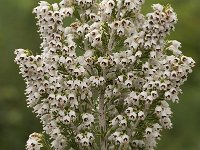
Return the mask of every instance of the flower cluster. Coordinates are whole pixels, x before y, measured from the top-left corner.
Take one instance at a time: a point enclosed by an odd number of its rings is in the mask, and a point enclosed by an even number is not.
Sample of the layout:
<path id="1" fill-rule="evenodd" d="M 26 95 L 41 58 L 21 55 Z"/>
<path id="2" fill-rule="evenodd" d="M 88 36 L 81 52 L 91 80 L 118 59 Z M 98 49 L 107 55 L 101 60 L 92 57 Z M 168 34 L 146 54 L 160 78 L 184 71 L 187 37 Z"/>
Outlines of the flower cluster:
<path id="1" fill-rule="evenodd" d="M 42 135 L 38 133 L 32 133 L 29 137 L 28 141 L 27 142 L 26 149 L 33 150 L 40 150 L 41 148 L 42 146 L 43 148 L 42 139 L 41 141 Z"/>
<path id="2" fill-rule="evenodd" d="M 49 135 L 52 149 L 62 150 L 63 148 L 83 149 L 88 146 L 91 149 L 144 149 L 154 149 L 160 137 L 160 131 L 163 129 L 170 129 L 172 125 L 170 118 L 173 115 L 168 102 L 179 102 L 178 94 L 182 92 L 180 87 L 187 79 L 189 73 L 191 73 L 195 63 L 192 58 L 184 56 L 180 50 L 181 44 L 177 40 L 165 41 L 166 37 L 174 27 L 177 21 L 177 17 L 173 10 L 170 6 L 163 6 L 155 3 L 152 7 L 154 12 L 143 15 L 140 10 L 144 0 L 103 0 L 99 2 L 95 0 L 62 0 L 59 4 L 55 3 L 52 5 L 44 1 L 40 2 L 38 7 L 33 10 L 38 20 L 39 31 L 42 41 L 41 45 L 42 53 L 34 56 L 30 50 L 22 49 L 17 49 L 15 52 L 16 56 L 15 61 L 20 67 L 20 72 L 24 78 L 27 86 L 26 91 L 28 106 L 32 108 L 42 123 L 45 134 Z M 38 149 L 42 146 L 36 142 L 39 141 L 31 136 L 27 145 L 27 150 Z"/>

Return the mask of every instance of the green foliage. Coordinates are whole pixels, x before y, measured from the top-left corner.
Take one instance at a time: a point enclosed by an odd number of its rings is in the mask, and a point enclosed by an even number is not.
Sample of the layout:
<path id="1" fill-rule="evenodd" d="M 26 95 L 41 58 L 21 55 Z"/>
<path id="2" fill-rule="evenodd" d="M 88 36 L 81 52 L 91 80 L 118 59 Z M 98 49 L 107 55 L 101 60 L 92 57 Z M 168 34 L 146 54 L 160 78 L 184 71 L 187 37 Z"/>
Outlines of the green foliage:
<path id="1" fill-rule="evenodd" d="M 38 0 L 0 0 L 0 136 L 0 150 L 23 150 L 25 143 L 28 138 L 29 134 L 35 131 L 40 132 L 42 131 L 39 122 L 31 112 L 32 110 L 26 108 L 26 103 L 24 94 L 25 85 L 19 73 L 18 66 L 13 62 L 14 58 L 14 54 L 13 53 L 15 48 L 25 48 L 29 47 L 35 53 L 39 52 L 39 48 L 40 40 L 37 32 L 36 21 L 33 14 L 31 12 L 33 8 L 37 5 Z M 199 57 L 200 43 L 199 41 L 200 37 L 200 8 L 199 10 L 200 0 L 157 0 L 159 1 L 151 0 L 146 0 L 144 11 L 145 13 L 151 11 L 150 6 L 153 3 L 159 3 L 166 4 L 170 3 L 177 13 L 178 15 L 179 21 L 176 27 L 176 31 L 171 34 L 170 39 L 176 39 L 182 42 L 182 49 L 184 54 L 193 58 L 196 62 L 196 66 L 194 69 L 194 73 L 190 75 L 188 81 L 183 88 L 183 94 L 181 97 L 181 103 L 173 108 L 174 115 L 173 120 L 174 128 L 170 131 L 163 132 L 164 135 L 158 147 L 161 150 L 195 150 L 200 149 L 200 132 L 199 128 L 200 120 L 199 113 L 200 115 L 200 101 L 199 97 L 200 85 L 200 67 L 199 65 L 200 61 Z M 48 2 L 59 2 L 59 0 L 48 0 Z M 115 46 L 120 47 L 120 41 Z"/>

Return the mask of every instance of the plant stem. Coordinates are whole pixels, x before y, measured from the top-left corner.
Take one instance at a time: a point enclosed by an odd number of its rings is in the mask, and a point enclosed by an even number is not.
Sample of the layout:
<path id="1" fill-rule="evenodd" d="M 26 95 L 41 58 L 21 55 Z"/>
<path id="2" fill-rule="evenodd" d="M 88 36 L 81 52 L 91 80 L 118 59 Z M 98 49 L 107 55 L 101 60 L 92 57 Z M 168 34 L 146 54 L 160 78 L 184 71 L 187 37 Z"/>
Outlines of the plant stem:
<path id="1" fill-rule="evenodd" d="M 143 111 L 144 113 L 145 118 L 146 117 L 148 113 L 149 105 L 145 105 L 145 107 Z M 141 121 L 141 120 L 138 119 L 134 125 L 135 126 L 131 129 L 135 130 L 138 126 Z M 136 132 L 132 135 L 134 137 Z M 145 119 L 144 117 L 144 119 L 143 122 Z"/>
<path id="2" fill-rule="evenodd" d="M 103 87 L 100 91 L 99 107 L 99 120 L 100 130 L 101 134 L 100 141 L 101 150 L 106 150 L 106 143 L 104 134 L 106 130 L 106 126 L 105 113 L 104 100 L 104 96 L 105 90 Z"/>
<path id="3" fill-rule="evenodd" d="M 106 135 L 105 137 L 106 131 L 106 124 L 105 111 L 106 113 L 104 105 L 105 103 L 104 99 L 105 89 L 105 85 L 100 89 L 99 102 L 99 118 L 100 130 L 101 134 L 100 141 L 101 150 L 105 150 L 107 149 L 106 146 Z M 113 48 L 113 44 L 115 40 L 115 31 L 112 27 L 111 31 L 110 40 L 109 38 L 108 47 L 108 51 L 111 52 Z M 120 16 L 121 4 L 118 8 L 118 12 L 116 16 L 116 20 L 118 20 Z M 103 70 L 103 76 L 106 81 L 106 70 Z"/>
<path id="4" fill-rule="evenodd" d="M 106 113 L 104 112 L 106 112 L 105 107 L 105 96 L 104 98 L 105 90 L 105 84 L 100 88 L 99 97 L 99 121 L 100 129 L 99 127 L 101 135 L 100 136 L 100 149 L 102 150 L 106 150 L 106 139 L 105 135 L 106 131 L 106 116 L 105 118 Z M 103 70 L 102 73 L 103 76 L 106 81 L 106 70 Z"/>
<path id="5" fill-rule="evenodd" d="M 111 30 L 110 38 L 108 44 L 108 51 L 111 52 L 113 48 L 113 44 L 115 39 L 115 30 L 113 27 Z M 119 20 L 121 10 L 122 4 L 120 4 L 120 7 L 119 5 L 118 9 L 116 17 L 116 20 Z"/>

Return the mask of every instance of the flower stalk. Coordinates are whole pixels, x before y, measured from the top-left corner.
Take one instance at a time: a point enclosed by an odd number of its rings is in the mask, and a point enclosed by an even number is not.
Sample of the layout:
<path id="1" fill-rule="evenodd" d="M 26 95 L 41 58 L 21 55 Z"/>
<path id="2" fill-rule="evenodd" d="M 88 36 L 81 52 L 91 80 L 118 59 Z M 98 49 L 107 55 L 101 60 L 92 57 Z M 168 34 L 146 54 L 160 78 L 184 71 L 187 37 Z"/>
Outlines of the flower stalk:
<path id="1" fill-rule="evenodd" d="M 180 86 L 187 80 L 188 74 L 192 72 L 195 62 L 191 57 L 184 56 L 181 51 L 181 43 L 175 40 L 168 41 L 166 38 L 175 27 L 177 20 L 177 15 L 170 6 L 164 6 L 157 4 L 152 4 L 153 12 L 146 14 L 142 14 L 140 10 L 145 0 L 61 0 L 60 3 L 50 4 L 42 0 L 39 4 L 33 11 L 38 19 L 37 23 L 42 41 L 41 46 L 42 52 L 38 55 L 34 55 L 30 50 L 20 49 L 15 50 L 16 57 L 15 62 L 19 65 L 21 74 L 25 81 L 27 86 L 25 91 L 28 107 L 31 107 L 39 119 L 43 127 L 43 132 L 49 136 L 50 145 L 46 143 L 39 134 L 31 134 L 26 146 L 27 150 L 38 150 L 43 148 L 61 150 L 67 149 L 88 150 L 96 149 L 103 150 L 108 150 L 155 149 L 162 130 L 172 128 L 170 102 L 174 103 L 179 102 L 178 94 L 182 93 Z M 67 26 L 65 24 L 65 19 L 70 19 L 74 21 Z"/>

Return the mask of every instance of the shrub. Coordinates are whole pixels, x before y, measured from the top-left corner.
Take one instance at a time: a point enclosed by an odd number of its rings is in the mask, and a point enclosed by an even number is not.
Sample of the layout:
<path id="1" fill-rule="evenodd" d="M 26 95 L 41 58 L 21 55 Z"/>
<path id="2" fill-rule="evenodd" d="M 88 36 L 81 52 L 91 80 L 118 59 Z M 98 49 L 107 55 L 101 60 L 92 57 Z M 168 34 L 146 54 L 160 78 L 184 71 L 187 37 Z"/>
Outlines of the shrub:
<path id="1" fill-rule="evenodd" d="M 173 10 L 170 6 L 163 6 L 155 3 L 152 7 L 154 12 L 143 15 L 140 10 L 144 0 L 105 0 L 101 1 L 89 0 L 62 0 L 59 4 L 55 3 L 52 5 L 42 0 L 33 11 L 37 16 L 40 36 L 42 40 L 41 46 L 42 52 L 40 55 L 33 55 L 31 51 L 26 49 L 17 49 L 15 52 L 16 56 L 15 61 L 20 67 L 20 72 L 24 78 L 27 86 L 25 91 L 28 107 L 33 108 L 33 112 L 36 113 L 42 124 L 43 128 L 43 133 L 34 133 L 30 135 L 26 147 L 29 150 L 46 149 L 99 149 L 103 150 L 108 149 L 154 149 L 160 137 L 160 131 L 163 129 L 170 129 L 172 125 L 170 118 L 172 114 L 169 104 L 170 101 L 175 102 L 179 102 L 178 94 L 181 93 L 180 87 L 187 79 L 188 73 L 191 73 L 195 63 L 192 58 L 184 56 L 180 50 L 181 44 L 177 40 L 167 41 L 166 37 L 174 27 L 177 21 L 177 17 Z M 66 22 L 71 25 L 65 25 Z"/>

